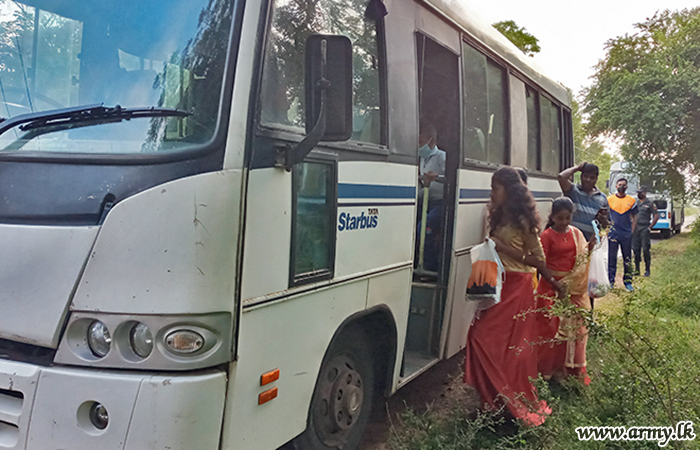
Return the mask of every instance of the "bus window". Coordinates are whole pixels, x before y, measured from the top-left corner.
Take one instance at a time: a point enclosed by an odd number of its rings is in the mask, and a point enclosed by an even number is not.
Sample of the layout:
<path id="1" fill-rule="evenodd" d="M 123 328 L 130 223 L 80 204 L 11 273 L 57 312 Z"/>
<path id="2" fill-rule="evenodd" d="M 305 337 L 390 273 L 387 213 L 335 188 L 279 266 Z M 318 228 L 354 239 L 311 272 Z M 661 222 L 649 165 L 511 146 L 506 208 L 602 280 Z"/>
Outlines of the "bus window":
<path id="1" fill-rule="evenodd" d="M 381 144 L 380 87 L 376 22 L 366 20 L 364 14 L 368 0 L 315 0 L 308 2 L 309 6 L 301 7 L 298 2 L 276 0 L 266 51 L 262 82 L 261 109 L 261 121 L 263 125 L 288 128 L 296 132 L 303 132 L 305 114 L 303 108 L 304 46 L 307 37 L 313 33 L 342 34 L 348 36 L 353 44 L 353 129 L 352 140 Z"/>
<path id="2" fill-rule="evenodd" d="M 291 283 L 293 285 L 332 277 L 333 268 L 333 251 L 335 243 L 334 233 L 335 221 L 335 186 L 334 162 L 304 162 L 294 166 L 293 173 L 293 209 L 292 242 Z"/>
<path id="3" fill-rule="evenodd" d="M 527 130 L 527 168 L 533 170 L 540 170 L 539 162 L 540 152 L 540 124 L 538 110 L 539 112 L 539 96 L 538 92 L 526 85 Z"/>
<path id="4" fill-rule="evenodd" d="M 475 160 L 501 164 L 506 163 L 507 131 L 505 86 L 506 74 L 505 70 L 468 44 L 463 43 L 464 87 L 464 111 L 465 129 L 463 137 L 465 153 L 464 160 Z"/>
<path id="5" fill-rule="evenodd" d="M 561 144 L 561 111 L 559 107 L 546 98 L 542 97 L 541 102 L 542 156 L 542 171 L 547 173 L 556 174 L 560 172 Z"/>

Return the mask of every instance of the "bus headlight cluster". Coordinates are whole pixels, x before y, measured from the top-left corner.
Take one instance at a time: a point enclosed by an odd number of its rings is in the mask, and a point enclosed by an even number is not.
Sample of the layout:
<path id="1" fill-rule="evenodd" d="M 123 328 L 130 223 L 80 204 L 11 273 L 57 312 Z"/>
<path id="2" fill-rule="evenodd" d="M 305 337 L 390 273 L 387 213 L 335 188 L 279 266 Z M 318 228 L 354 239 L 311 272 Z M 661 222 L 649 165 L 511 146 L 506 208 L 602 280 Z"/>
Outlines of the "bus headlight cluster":
<path id="1" fill-rule="evenodd" d="M 55 359 L 56 363 L 87 365 L 102 367 L 180 370 L 208 367 L 230 361 L 231 355 L 231 337 L 232 331 L 229 313 L 213 313 L 194 316 L 180 315 L 176 316 L 156 315 L 127 315 L 103 313 L 73 312 L 59 346 Z"/>
<path id="2" fill-rule="evenodd" d="M 659 213 L 659 217 L 662 219 L 666 219 L 666 212 L 662 211 L 660 212 Z"/>

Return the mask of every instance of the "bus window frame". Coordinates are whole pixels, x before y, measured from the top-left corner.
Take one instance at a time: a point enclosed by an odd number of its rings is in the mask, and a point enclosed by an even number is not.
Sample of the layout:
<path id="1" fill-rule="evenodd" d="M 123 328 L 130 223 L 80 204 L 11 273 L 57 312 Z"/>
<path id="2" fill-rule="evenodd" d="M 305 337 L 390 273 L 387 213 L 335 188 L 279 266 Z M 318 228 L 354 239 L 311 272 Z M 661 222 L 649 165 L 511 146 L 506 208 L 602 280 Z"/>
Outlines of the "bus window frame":
<path id="1" fill-rule="evenodd" d="M 301 142 L 305 136 L 304 128 L 277 124 L 264 124 L 262 120 L 263 106 L 263 73 L 265 69 L 265 59 L 274 13 L 276 0 L 269 0 L 264 8 L 266 9 L 263 15 L 265 19 L 260 22 L 258 33 L 260 45 L 256 57 L 253 86 L 251 90 L 252 101 L 250 110 L 252 123 L 255 136 L 293 143 Z M 329 141 L 320 143 L 317 147 L 330 148 L 345 151 L 386 156 L 390 156 L 388 105 L 389 104 L 386 41 L 386 34 L 384 17 L 374 21 L 376 29 L 377 59 L 379 80 L 380 134 L 380 143 L 375 143 L 350 139 L 346 141 L 334 142 Z M 247 151 L 250 155 L 246 160 L 246 165 L 250 167 L 261 167 L 254 162 L 255 156 L 251 150 L 255 145 L 251 145 Z"/>
<path id="2" fill-rule="evenodd" d="M 564 128 L 565 126 L 564 115 L 563 113 L 565 106 L 541 88 L 539 91 L 540 97 L 539 109 L 540 129 L 540 142 L 539 155 L 540 167 L 538 171 L 538 175 L 546 177 L 552 177 L 556 178 L 563 169 L 565 156 L 565 144 L 564 140 L 565 134 Z M 541 116 L 542 106 L 541 101 L 543 97 L 553 105 L 556 106 L 559 112 L 559 139 L 560 145 L 558 150 L 559 152 L 559 159 L 558 163 L 559 169 L 554 173 L 547 172 L 542 169 L 542 144 L 544 140 L 542 135 L 543 131 Z"/>
<path id="3" fill-rule="evenodd" d="M 309 163 L 322 164 L 331 166 L 331 176 L 327 183 L 327 202 L 330 206 L 329 223 L 330 231 L 328 247 L 328 268 L 311 274 L 303 274 L 299 275 L 295 273 L 296 251 L 298 198 L 294 183 L 294 176 L 292 176 L 291 196 L 292 194 L 291 211 L 290 238 L 289 269 L 289 279 L 288 284 L 289 288 L 333 279 L 335 275 L 335 266 L 337 242 L 338 180 L 338 158 L 336 154 L 320 152 L 315 150 L 299 164 Z M 298 170 L 298 165 L 294 165 L 292 171 Z"/>
<path id="4" fill-rule="evenodd" d="M 542 90 L 517 72 L 513 72 L 514 77 L 515 76 L 523 82 L 525 86 L 526 94 L 528 89 L 537 94 L 535 103 L 536 121 L 538 125 L 537 132 L 536 155 L 537 162 L 535 168 L 525 167 L 525 169 L 534 173 L 542 173 L 542 149 L 541 116 L 541 104 L 540 99 Z M 529 129 L 528 127 L 528 139 L 529 137 Z M 526 149 L 529 153 L 529 148 Z"/>
<path id="5" fill-rule="evenodd" d="M 460 159 L 460 168 L 469 168 L 496 169 L 505 166 L 510 166 L 512 160 L 511 155 L 512 148 L 511 121 L 510 83 L 508 83 L 508 76 L 512 73 L 512 69 L 504 59 L 480 43 L 464 32 L 461 32 L 461 43 L 469 45 L 487 58 L 487 64 L 489 59 L 504 71 L 505 82 L 503 84 L 504 104 L 504 127 L 506 131 L 505 140 L 505 161 L 501 163 L 490 162 L 467 157 L 465 153 L 463 135 L 461 138 Z M 461 129 L 463 133 L 465 128 L 464 105 L 464 99 L 465 95 L 464 86 L 464 58 L 463 47 L 460 45 L 460 64 L 459 68 L 460 72 L 460 108 L 462 115 L 461 121 L 462 123 Z"/>

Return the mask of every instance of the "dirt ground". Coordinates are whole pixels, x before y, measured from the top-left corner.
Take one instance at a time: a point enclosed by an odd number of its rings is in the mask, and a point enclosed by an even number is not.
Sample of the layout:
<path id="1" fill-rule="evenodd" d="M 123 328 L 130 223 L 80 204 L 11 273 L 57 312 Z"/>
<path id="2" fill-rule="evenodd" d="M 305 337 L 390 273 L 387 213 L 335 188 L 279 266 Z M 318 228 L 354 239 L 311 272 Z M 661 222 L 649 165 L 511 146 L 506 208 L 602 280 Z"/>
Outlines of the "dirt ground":
<path id="1" fill-rule="evenodd" d="M 437 414 L 456 402 L 463 403 L 466 409 L 475 410 L 478 403 L 478 397 L 475 391 L 471 387 L 464 385 L 462 379 L 464 360 L 464 352 L 459 352 L 455 357 L 440 362 L 402 388 L 398 392 L 375 407 L 363 439 L 358 450 L 388 450 L 388 441 L 392 433 L 400 432 L 402 426 L 400 416 L 409 407 L 419 414 L 429 408 Z"/>

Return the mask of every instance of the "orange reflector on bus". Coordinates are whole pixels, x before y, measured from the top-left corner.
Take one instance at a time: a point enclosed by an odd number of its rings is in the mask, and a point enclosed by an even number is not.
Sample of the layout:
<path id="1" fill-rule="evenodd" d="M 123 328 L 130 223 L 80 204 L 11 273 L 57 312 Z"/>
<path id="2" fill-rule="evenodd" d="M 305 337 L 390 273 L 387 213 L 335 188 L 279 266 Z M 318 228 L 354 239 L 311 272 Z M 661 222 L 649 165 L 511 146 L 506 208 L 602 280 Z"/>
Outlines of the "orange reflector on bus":
<path id="1" fill-rule="evenodd" d="M 278 393 L 278 389 L 277 387 L 273 387 L 273 388 L 263 392 L 259 395 L 259 400 L 258 404 L 261 405 L 277 397 Z"/>
<path id="2" fill-rule="evenodd" d="M 271 371 L 261 375 L 261 386 L 264 386 L 275 381 L 279 379 L 280 371 L 279 369 L 275 369 Z"/>

